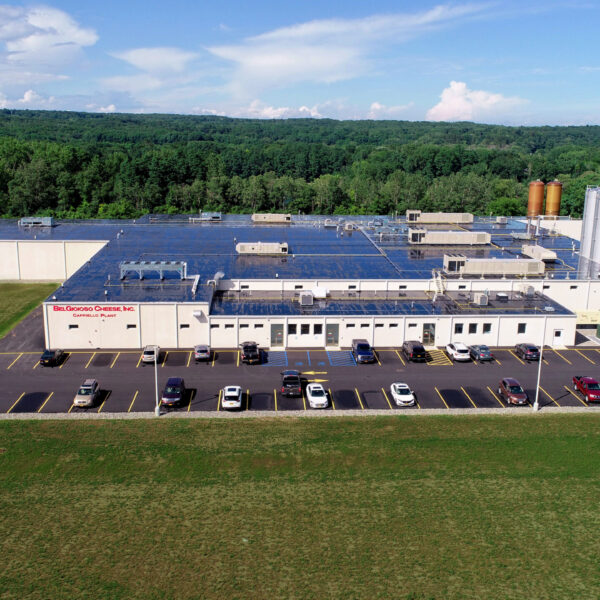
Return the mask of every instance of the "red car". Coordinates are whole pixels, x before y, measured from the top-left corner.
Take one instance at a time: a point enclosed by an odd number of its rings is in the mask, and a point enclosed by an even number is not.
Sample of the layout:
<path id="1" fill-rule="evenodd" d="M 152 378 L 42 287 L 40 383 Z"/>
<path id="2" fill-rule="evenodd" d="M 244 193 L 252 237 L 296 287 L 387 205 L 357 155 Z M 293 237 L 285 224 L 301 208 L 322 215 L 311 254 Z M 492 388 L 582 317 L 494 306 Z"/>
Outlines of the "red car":
<path id="1" fill-rule="evenodd" d="M 591 377 L 583 376 L 573 376 L 573 386 L 574 390 L 581 392 L 588 402 L 600 402 L 600 385 L 597 380 Z"/>
<path id="2" fill-rule="evenodd" d="M 513 378 L 505 378 L 500 381 L 498 389 L 498 395 L 506 401 L 508 405 L 524 405 L 528 403 L 528 395 L 517 380 Z"/>

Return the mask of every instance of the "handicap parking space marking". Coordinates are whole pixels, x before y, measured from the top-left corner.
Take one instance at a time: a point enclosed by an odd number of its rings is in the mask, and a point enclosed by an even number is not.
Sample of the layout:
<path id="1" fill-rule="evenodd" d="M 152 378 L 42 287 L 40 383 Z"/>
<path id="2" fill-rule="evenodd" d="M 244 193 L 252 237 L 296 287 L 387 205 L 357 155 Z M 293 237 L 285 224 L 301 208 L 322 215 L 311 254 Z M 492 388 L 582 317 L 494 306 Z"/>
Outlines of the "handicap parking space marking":
<path id="1" fill-rule="evenodd" d="M 263 357 L 267 359 L 262 361 L 261 366 L 268 367 L 288 367 L 288 360 L 287 351 L 283 350 L 281 351 L 263 351 Z"/>
<path id="2" fill-rule="evenodd" d="M 426 362 L 428 366 L 453 366 L 453 361 L 447 356 L 445 352 L 439 349 L 434 349 L 427 351 L 426 356 L 427 354 Z"/>
<path id="3" fill-rule="evenodd" d="M 352 352 L 347 350 L 341 351 L 331 351 L 327 350 L 327 356 L 331 366 L 356 366 L 356 361 Z"/>

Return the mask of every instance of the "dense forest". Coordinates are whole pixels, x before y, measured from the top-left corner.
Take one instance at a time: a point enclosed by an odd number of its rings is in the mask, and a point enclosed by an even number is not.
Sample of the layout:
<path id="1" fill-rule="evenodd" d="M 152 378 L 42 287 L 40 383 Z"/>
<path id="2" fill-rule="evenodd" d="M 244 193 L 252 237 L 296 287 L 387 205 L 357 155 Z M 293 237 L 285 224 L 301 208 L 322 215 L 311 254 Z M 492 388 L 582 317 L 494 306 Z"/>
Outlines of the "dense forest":
<path id="1" fill-rule="evenodd" d="M 557 178 L 564 183 L 562 214 L 581 217 L 586 185 L 600 185 L 600 127 L 509 127 L 477 124 L 388 121 L 337 121 L 324 119 L 256 120 L 170 115 L 144 115 L 0 110 L 0 215 L 8 218 L 29 215 L 51 215 L 66 218 L 127 218 L 149 213 L 190 213 L 205 210 L 229 212 L 276 211 L 329 214 L 379 214 L 402 213 L 408 208 L 509 215 L 525 213 L 528 181 L 538 178 L 547 181 Z"/>

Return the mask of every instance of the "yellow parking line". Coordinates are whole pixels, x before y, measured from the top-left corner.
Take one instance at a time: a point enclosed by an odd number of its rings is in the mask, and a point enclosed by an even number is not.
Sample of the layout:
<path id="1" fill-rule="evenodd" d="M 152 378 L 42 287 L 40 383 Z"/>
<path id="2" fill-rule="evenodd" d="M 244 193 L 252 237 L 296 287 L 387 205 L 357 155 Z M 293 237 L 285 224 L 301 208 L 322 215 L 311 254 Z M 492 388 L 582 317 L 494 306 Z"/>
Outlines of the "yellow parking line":
<path id="1" fill-rule="evenodd" d="M 191 404 L 192 400 L 196 393 L 196 390 L 192 390 L 192 392 L 190 395 L 189 401 L 187 409 L 187 413 L 191 411 Z"/>
<path id="2" fill-rule="evenodd" d="M 244 410 L 248 411 L 249 407 L 249 389 L 247 389 L 246 392 L 246 409 Z"/>
<path id="3" fill-rule="evenodd" d="M 23 392 L 19 397 L 7 411 L 7 414 L 11 412 L 12 410 L 16 405 L 22 398 L 25 394 L 25 392 Z"/>
<path id="4" fill-rule="evenodd" d="M 46 404 L 50 399 L 54 393 L 55 392 L 51 392 L 48 396 L 44 402 L 37 411 L 39 413 L 41 413 L 42 410 Z"/>
<path id="5" fill-rule="evenodd" d="M 131 410 L 136 399 L 138 395 L 139 391 L 140 390 L 136 390 L 135 394 L 134 395 L 130 405 L 128 409 L 128 412 L 131 412 Z"/>
<path id="6" fill-rule="evenodd" d="M 489 391 L 493 397 L 497 400 L 502 407 L 505 408 L 505 406 L 500 399 L 492 390 L 489 386 L 486 386 Z"/>
<path id="7" fill-rule="evenodd" d="M 113 367 L 120 355 L 120 352 L 118 352 L 110 366 L 111 370 Z"/>
<path id="8" fill-rule="evenodd" d="M 393 410 L 392 406 L 386 392 L 384 388 L 382 387 L 381 389 L 384 396 L 387 402 L 390 409 Z"/>
<path id="9" fill-rule="evenodd" d="M 188 360 L 186 366 L 187 367 L 189 367 L 191 360 L 192 354 L 191 350 L 189 353 Z"/>
<path id="10" fill-rule="evenodd" d="M 494 361 L 500 366 L 502 365 L 502 363 L 495 355 L 494 357 Z"/>
<path id="11" fill-rule="evenodd" d="M 558 406 L 560 407 L 560 406 L 556 400 L 541 386 L 540 385 L 540 390 L 552 401 Z"/>
<path id="12" fill-rule="evenodd" d="M 108 392 L 104 400 L 98 409 L 98 411 L 96 412 L 100 413 L 104 405 L 110 396 L 111 395 L 111 391 L 108 391 Z"/>
<path id="13" fill-rule="evenodd" d="M 275 388 L 274 390 L 274 401 L 275 411 L 279 410 L 278 409 L 277 404 L 277 392 Z"/>
<path id="14" fill-rule="evenodd" d="M 525 362 L 518 357 L 512 350 L 507 351 L 522 364 L 525 365 Z"/>
<path id="15" fill-rule="evenodd" d="M 73 404 L 72 403 L 68 411 L 68 414 L 71 413 L 71 412 L 73 409 L 75 405 Z"/>
<path id="16" fill-rule="evenodd" d="M 236 367 L 239 367 L 240 357 L 240 353 L 241 352 L 237 351 L 237 358 Z"/>
<path id="17" fill-rule="evenodd" d="M 302 393 L 302 398 L 303 402 L 304 410 L 307 410 L 306 405 L 305 395 L 303 391 Z"/>
<path id="18" fill-rule="evenodd" d="M 33 370 L 34 370 L 38 367 L 40 363 L 39 364 L 39 360 L 37 361 L 36 361 L 32 369 Z"/>
<path id="19" fill-rule="evenodd" d="M 404 360 L 398 351 L 399 350 L 395 350 L 395 352 L 399 359 L 402 363 L 403 366 L 406 366 L 406 364 Z"/>
<path id="20" fill-rule="evenodd" d="M 461 385 L 461 389 L 465 395 L 469 400 L 475 409 L 476 408 L 478 407 L 476 405 L 470 396 L 462 386 Z"/>
<path id="21" fill-rule="evenodd" d="M 164 367 L 167 361 L 167 356 L 168 358 L 169 351 L 166 351 L 163 361 L 161 365 L 161 368 L 165 368 Z"/>
<path id="22" fill-rule="evenodd" d="M 23 353 L 20 353 L 17 357 L 17 358 L 13 360 L 9 366 L 7 368 L 8 371 L 23 355 Z"/>
<path id="23" fill-rule="evenodd" d="M 545 358 L 542 359 L 544 364 L 549 365 L 549 364 Z"/>
<path id="24" fill-rule="evenodd" d="M 563 386 L 565 390 L 575 397 L 578 400 L 585 406 L 587 407 L 588 406 L 586 402 L 585 402 L 576 394 L 566 386 Z"/>
<path id="25" fill-rule="evenodd" d="M 332 407 L 335 411 L 336 410 L 334 402 L 332 393 L 330 388 L 328 390 L 330 399 L 331 401 Z"/>
<path id="26" fill-rule="evenodd" d="M 361 399 L 360 395 L 357 389 L 358 388 L 355 388 L 355 392 L 360 404 L 362 410 L 363 409 L 364 411 L 364 406 Z"/>
<path id="27" fill-rule="evenodd" d="M 220 411 L 221 397 L 222 391 L 220 388 L 219 392 L 218 403 L 217 407 L 217 411 Z"/>
<path id="28" fill-rule="evenodd" d="M 66 353 L 59 367 L 59 370 L 63 368 L 63 367 L 71 356 L 71 353 Z"/>
<path id="29" fill-rule="evenodd" d="M 140 356 L 138 362 L 136 366 L 136 368 L 138 368 L 142 360 L 143 354 L 140 354 Z"/>
<path id="30" fill-rule="evenodd" d="M 592 364 L 594 364 L 595 366 L 596 363 L 580 351 L 576 349 L 573 349 L 586 360 Z"/>
<path id="31" fill-rule="evenodd" d="M 211 367 L 214 367 L 215 360 L 216 356 L 216 352 L 213 350 L 213 357 L 211 365 Z"/>
<path id="32" fill-rule="evenodd" d="M 566 362 L 570 365 L 572 365 L 572 362 L 570 361 L 561 354 L 556 350 L 551 350 Z"/>
<path id="33" fill-rule="evenodd" d="M 94 352 L 87 363 L 84 368 L 87 369 L 92 361 L 96 354 L 96 352 Z"/>
<path id="34" fill-rule="evenodd" d="M 374 355 L 379 366 L 382 366 L 380 361 L 378 357 L 378 353 L 375 351 L 374 350 Z"/>
<path id="35" fill-rule="evenodd" d="M 448 410 L 449 408 L 449 407 L 442 395 L 437 387 L 434 387 L 438 395 L 446 407 Z"/>

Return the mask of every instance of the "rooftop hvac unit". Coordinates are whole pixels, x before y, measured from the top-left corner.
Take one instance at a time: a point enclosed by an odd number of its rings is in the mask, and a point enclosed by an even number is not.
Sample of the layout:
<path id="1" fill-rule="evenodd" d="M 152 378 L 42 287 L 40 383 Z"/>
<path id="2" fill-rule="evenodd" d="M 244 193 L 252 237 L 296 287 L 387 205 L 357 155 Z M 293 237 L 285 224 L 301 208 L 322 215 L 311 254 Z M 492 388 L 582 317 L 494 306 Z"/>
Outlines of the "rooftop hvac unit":
<path id="1" fill-rule="evenodd" d="M 497 292 L 496 295 L 496 300 L 500 302 L 507 302 L 509 298 L 509 296 L 507 293 L 503 292 Z"/>
<path id="2" fill-rule="evenodd" d="M 501 216 L 497 216 L 496 219 L 496 223 L 502 225 L 506 225 L 508 221 L 507 217 Z"/>
<path id="3" fill-rule="evenodd" d="M 269 213 L 256 213 L 251 216 L 252 223 L 291 223 L 291 214 Z"/>
<path id="4" fill-rule="evenodd" d="M 479 306 L 488 306 L 489 302 L 489 298 L 487 294 L 480 292 L 474 294 L 474 303 Z"/>
<path id="5" fill-rule="evenodd" d="M 286 242 L 282 243 L 276 242 L 260 242 L 243 242 L 237 243 L 236 250 L 238 254 L 265 255 L 277 255 L 288 254 L 288 245 Z"/>
<path id="6" fill-rule="evenodd" d="M 303 306 L 313 306 L 314 302 L 314 298 L 312 293 L 310 292 L 304 292 L 300 294 L 300 305 Z"/>
<path id="7" fill-rule="evenodd" d="M 53 217 L 23 217 L 18 222 L 19 226 L 28 227 L 54 227 L 54 221 Z"/>
<path id="8" fill-rule="evenodd" d="M 535 290 L 533 286 L 525 284 L 518 285 L 518 289 L 522 295 L 528 298 L 533 298 L 535 294 Z"/>

